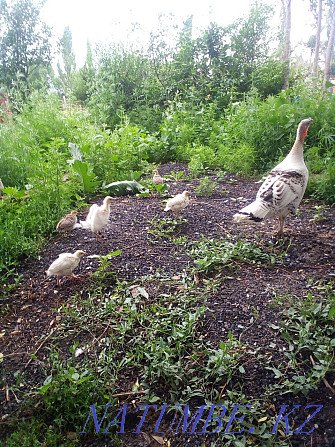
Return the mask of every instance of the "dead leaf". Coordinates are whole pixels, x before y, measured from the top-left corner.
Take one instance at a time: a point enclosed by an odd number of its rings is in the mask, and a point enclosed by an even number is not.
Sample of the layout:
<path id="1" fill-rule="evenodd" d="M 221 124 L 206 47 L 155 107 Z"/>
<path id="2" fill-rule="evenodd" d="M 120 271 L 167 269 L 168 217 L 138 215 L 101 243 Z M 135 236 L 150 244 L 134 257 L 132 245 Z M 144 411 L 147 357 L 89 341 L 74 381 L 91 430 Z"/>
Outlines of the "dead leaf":
<path id="1" fill-rule="evenodd" d="M 137 285 L 133 285 L 129 287 L 129 290 L 131 294 L 133 297 L 134 298 L 139 297 L 137 296 L 141 295 L 145 298 L 148 298 L 149 296 L 147 291 L 142 287 Z"/>
<path id="2" fill-rule="evenodd" d="M 3 353 L 0 352 L 0 363 L 4 362 L 3 361 L 3 357 L 4 357 Z"/>
<path id="3" fill-rule="evenodd" d="M 160 444 L 163 445 L 165 444 L 165 442 L 163 438 L 158 436 L 151 435 L 154 440 Z"/>
<path id="4" fill-rule="evenodd" d="M 265 422 L 267 420 L 267 416 L 264 417 L 258 420 L 258 422 Z"/>

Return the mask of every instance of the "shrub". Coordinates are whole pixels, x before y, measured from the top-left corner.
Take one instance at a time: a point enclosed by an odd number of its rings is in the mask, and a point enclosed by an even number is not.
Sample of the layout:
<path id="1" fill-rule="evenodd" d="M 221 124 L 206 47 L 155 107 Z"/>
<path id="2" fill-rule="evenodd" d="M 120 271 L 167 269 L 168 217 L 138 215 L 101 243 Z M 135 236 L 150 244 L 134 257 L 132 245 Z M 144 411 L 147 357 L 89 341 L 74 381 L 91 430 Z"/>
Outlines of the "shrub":
<path id="1" fill-rule="evenodd" d="M 254 150 L 251 146 L 246 143 L 239 143 L 234 148 L 224 145 L 220 145 L 217 154 L 218 165 L 225 170 L 232 172 L 241 174 L 245 175 L 249 175 L 255 171 L 255 155 Z"/>
<path id="2" fill-rule="evenodd" d="M 199 147 L 194 147 L 192 153 L 189 164 L 189 169 L 192 176 L 197 177 L 199 174 L 215 168 L 217 166 L 216 155 L 213 149 L 208 146 L 197 146 Z"/>

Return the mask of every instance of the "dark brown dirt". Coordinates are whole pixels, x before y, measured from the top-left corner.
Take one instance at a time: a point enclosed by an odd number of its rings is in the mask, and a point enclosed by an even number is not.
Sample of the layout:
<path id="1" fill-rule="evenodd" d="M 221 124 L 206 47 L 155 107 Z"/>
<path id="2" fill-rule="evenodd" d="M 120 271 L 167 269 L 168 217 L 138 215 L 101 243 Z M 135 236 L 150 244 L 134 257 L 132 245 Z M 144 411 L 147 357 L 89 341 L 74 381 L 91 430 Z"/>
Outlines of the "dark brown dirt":
<path id="1" fill-rule="evenodd" d="M 154 244 L 150 242 L 148 232 L 153 218 L 167 218 L 162 201 L 157 197 L 144 198 L 132 197 L 122 198 L 113 201 L 109 223 L 102 233 L 102 241 L 97 241 L 94 235 L 86 230 L 76 229 L 69 235 L 54 235 L 37 258 L 23 261 L 17 270 L 22 276 L 20 286 L 1 302 L 3 311 L 1 324 L 0 351 L 5 355 L 3 364 L 6 374 L 0 396 L 3 414 L 11 416 L 19 414 L 20 408 L 15 396 L 7 393 L 5 384 L 13 381 L 13 373 L 26 367 L 27 378 L 39 384 L 38 370 L 28 354 L 34 353 L 38 347 L 42 336 L 48 335 L 54 326 L 58 308 L 76 290 L 80 290 L 99 265 L 97 259 L 84 257 L 75 272 L 80 278 L 76 281 L 62 279 L 58 288 L 55 277 L 47 278 L 44 272 L 59 253 L 82 249 L 89 254 L 106 254 L 122 248 L 122 254 L 113 259 L 113 270 L 119 278 L 132 279 L 159 271 L 174 275 L 180 274 L 192 260 L 181 248 L 173 244 Z M 316 294 L 313 285 L 334 279 L 334 256 L 335 213 L 333 207 L 324 207 L 319 217 L 315 207 L 321 205 L 304 198 L 298 215 L 287 219 L 286 228 L 287 255 L 280 266 L 268 267 L 241 265 L 238 270 L 224 272 L 229 278 L 222 281 L 216 293 L 209 297 L 207 304 L 212 312 L 208 312 L 204 333 L 216 348 L 221 340 L 226 340 L 230 332 L 242 341 L 259 348 L 266 354 L 272 341 L 278 348 L 278 360 L 282 356 L 286 345 L 277 332 L 269 327 L 269 323 L 277 323 L 280 317 L 278 309 L 271 305 L 274 297 L 294 296 L 298 300 L 303 300 L 309 292 Z M 232 215 L 244 205 L 253 200 L 259 186 L 258 182 L 227 175 L 221 180 L 214 174 L 209 176 L 217 185 L 213 195 L 208 198 L 195 195 L 195 190 L 200 180 L 171 182 L 169 193 L 173 195 L 186 189 L 191 192 L 192 204 L 181 213 L 188 220 L 179 227 L 180 234 L 192 240 L 199 240 L 202 236 L 219 238 L 229 234 L 234 235 L 245 234 L 248 239 L 276 246 L 275 231 L 277 223 L 272 220 L 260 224 L 239 226 L 232 222 Z M 280 404 L 294 405 L 321 404 L 324 408 L 315 418 L 316 427 L 311 435 L 296 435 L 292 442 L 296 446 L 335 446 L 335 397 L 322 381 L 317 390 L 306 396 L 279 396 L 275 405 L 277 412 Z M 275 382 L 273 373 L 259 364 L 245 362 L 246 376 L 244 392 L 249 399 L 256 399 L 261 396 L 267 384 Z M 201 436 L 171 439 L 171 447 L 187 445 L 210 445 L 210 441 Z M 141 435 L 136 435 L 136 441 L 128 437 L 125 446 L 143 446 L 154 445 Z M 186 166 L 173 164 L 159 167 L 161 175 L 182 170 L 187 174 Z M 113 445 L 104 441 L 92 441 L 91 446 Z M 81 220 L 85 217 L 87 209 L 78 214 Z M 250 325 L 251 315 L 258 315 L 254 323 Z M 327 379 L 332 386 L 335 376 L 331 375 Z M 100 203 L 102 198 L 97 198 L 92 201 Z"/>

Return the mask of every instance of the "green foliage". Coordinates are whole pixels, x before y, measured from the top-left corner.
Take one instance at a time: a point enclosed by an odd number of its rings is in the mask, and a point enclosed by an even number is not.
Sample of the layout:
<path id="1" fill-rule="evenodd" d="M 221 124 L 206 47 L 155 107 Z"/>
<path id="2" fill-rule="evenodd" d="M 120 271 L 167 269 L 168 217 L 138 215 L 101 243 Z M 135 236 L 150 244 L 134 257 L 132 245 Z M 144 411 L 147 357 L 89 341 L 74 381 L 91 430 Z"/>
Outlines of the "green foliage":
<path id="1" fill-rule="evenodd" d="M 240 345 L 233 337 L 221 342 L 219 349 L 214 349 L 197 334 L 197 330 L 201 323 L 206 307 L 195 305 L 200 298 L 189 279 L 185 277 L 177 282 L 173 279 L 174 285 L 180 286 L 177 293 L 171 293 L 168 285 L 172 282 L 171 278 L 157 276 L 157 277 L 138 278 L 134 284 L 125 282 L 116 284 L 113 289 L 101 295 L 98 288 L 85 302 L 75 297 L 71 310 L 64 308 L 64 331 L 74 331 L 79 335 L 83 329 L 95 332 L 102 329 L 107 321 L 113 322 L 113 331 L 104 337 L 96 348 L 96 358 L 95 369 L 101 373 L 95 382 L 107 380 L 114 390 L 119 378 L 135 367 L 137 371 L 136 377 L 131 377 L 134 396 L 139 389 L 145 392 L 145 401 L 154 403 L 166 396 L 172 405 L 181 401 L 188 402 L 192 397 L 201 396 L 211 399 L 217 397 L 219 392 L 215 384 L 224 380 L 228 384 L 237 371 L 241 354 Z M 151 284 L 165 288 L 165 293 L 157 294 L 153 301 L 148 291 Z M 101 306 L 95 306 L 94 302 L 100 296 Z M 91 363 L 85 362 L 88 369 Z M 103 372 L 108 372 L 105 378 Z M 159 325 L 155 324 L 159 318 Z"/>
<path id="2" fill-rule="evenodd" d="M 15 187 L 7 187 L 2 189 L 3 194 L 5 195 L 4 197 L 5 201 L 6 199 L 11 200 L 19 200 L 27 197 L 26 192 L 23 190 L 19 190 Z"/>
<path id="3" fill-rule="evenodd" d="M 222 267 L 226 267 L 231 268 L 239 262 L 254 264 L 265 264 L 274 265 L 281 257 L 284 253 L 279 256 L 253 243 L 243 240 L 239 240 L 235 237 L 227 236 L 222 240 L 208 239 L 204 237 L 198 242 L 194 244 L 190 253 L 194 261 L 196 271 L 208 274 L 222 269 Z"/>
<path id="4" fill-rule="evenodd" d="M 272 393 L 278 393 L 279 388 L 281 393 L 295 393 L 302 392 L 306 395 L 310 389 L 315 389 L 328 372 L 334 371 L 334 366 L 335 344 L 334 340 L 335 306 L 334 307 L 335 299 L 333 292 L 329 295 L 323 296 L 319 299 L 314 298 L 310 293 L 305 301 L 297 303 L 296 299 L 292 300 L 290 307 L 284 312 L 284 319 L 280 327 L 276 326 L 274 328 L 280 330 L 282 336 L 289 345 L 289 349 L 284 353 L 288 359 L 288 365 L 282 367 L 281 370 L 276 369 L 275 373 L 278 377 L 282 377 L 289 370 L 289 377 L 284 380 L 281 385 L 273 386 Z"/>
<path id="5" fill-rule="evenodd" d="M 327 160 L 328 158 L 328 162 L 323 171 L 323 172 L 315 174 L 310 177 L 309 183 L 307 189 L 307 193 L 317 199 L 320 199 L 328 203 L 335 203 L 335 160 L 329 157 L 326 158 L 326 160 L 322 157 L 318 159 L 323 162 Z"/>
<path id="6" fill-rule="evenodd" d="M 167 217 L 160 219 L 155 218 L 150 221 L 151 227 L 146 231 L 148 231 L 150 242 L 154 244 L 160 244 L 173 242 L 181 234 L 182 228 L 182 224 L 187 223 L 187 219 L 183 218 L 175 219 Z"/>
<path id="7" fill-rule="evenodd" d="M 0 267 L 2 278 L 0 297 L 4 297 L 20 282 L 20 276 L 13 281 L 14 266 L 24 257 L 37 253 L 61 216 L 82 204 L 84 193 L 95 194 L 99 186 L 112 195 L 143 192 L 138 178 L 155 164 L 177 161 L 188 162 L 191 175 L 195 177 L 217 168 L 244 174 L 262 174 L 284 157 L 292 146 L 299 121 L 309 116 L 314 118 L 305 142 L 306 159 L 311 175 L 307 193 L 333 203 L 335 199 L 335 115 L 334 100 L 322 92 L 318 85 L 307 82 L 302 72 L 293 72 L 290 91 L 281 92 L 283 65 L 273 56 L 268 56 L 268 8 L 255 6 L 247 17 L 224 29 L 213 23 L 196 39 L 192 39 L 192 17 L 186 21 L 174 48 L 169 48 L 160 35 L 152 37 L 148 54 L 120 47 L 101 49 L 95 62 L 89 46 L 85 66 L 76 72 L 73 60 L 70 31 L 63 38 L 64 70 L 61 74 L 63 85 L 57 89 L 67 94 L 67 104 L 62 107 L 58 97 L 43 91 L 30 94 L 26 81 L 40 87 L 45 77 L 31 65 L 17 77 L 8 71 L 12 85 L 10 96 L 12 108 L 19 113 L 0 127 L 0 175 L 5 185 L 0 203 Z M 188 278 L 185 272 L 172 278 L 159 273 L 154 277 L 136 278 L 136 283 L 118 282 L 113 271 L 113 259 L 121 250 L 102 256 L 89 288 L 81 291 L 62 310 L 62 331 L 53 335 L 49 354 L 38 360 L 46 379 L 30 395 L 31 420 L 24 422 L 8 441 L 8 445 L 72 445 L 65 432 L 81 427 L 91 403 L 120 405 L 120 400 L 114 396 L 126 377 L 134 396 L 140 392 L 144 402 L 188 402 L 196 399 L 228 405 L 232 402 L 248 402 L 242 392 L 245 354 L 258 361 L 257 351 L 241 344 L 231 335 L 216 347 L 211 346 L 199 329 L 208 310 L 204 304 L 214 281 L 203 280 L 195 287 L 194 283 L 198 273 L 218 279 L 224 270 L 236 268 L 242 263 L 272 266 L 278 264 L 285 254 L 268 245 L 228 236 L 220 240 L 204 238 L 191 244 L 183 234 L 187 219 L 155 219 L 149 221 L 148 236 L 152 244 L 165 244 L 174 249 L 177 244 L 186 247 L 193 260 Z M 333 370 L 334 344 L 332 338 L 335 313 L 334 298 L 333 294 L 318 303 L 311 295 L 301 307 L 293 304 L 287 313 L 281 331 L 290 347 L 287 353 L 288 364 L 271 369 L 283 381 L 266 392 L 268 397 L 279 391 L 306 392 Z M 257 401 L 250 412 L 254 426 L 260 427 L 257 440 L 248 437 L 219 434 L 223 445 L 240 445 L 252 442 L 268 446 L 273 442 L 266 423 L 258 424 L 261 404 Z M 58 336 L 74 339 L 71 358 L 57 349 Z M 35 34 L 33 45 L 39 45 L 41 66 L 48 66 L 48 45 Z M 217 184 L 204 177 L 195 192 L 209 197 Z M 6 28 L 0 43 L 9 46 L 10 30 Z M 149 189 L 164 195 L 168 185 L 157 185 Z M 80 110 L 71 102 L 74 98 L 85 103 L 87 110 Z M 183 171 L 171 172 L 173 181 L 183 180 Z M 79 343 L 87 355 L 76 356 Z M 25 392 L 19 388 L 15 392 L 25 401 Z M 315 220 L 322 218 L 321 208 L 316 209 Z M 9 58 L 0 70 L 1 77 L 9 64 Z M 15 7 L 22 7 L 29 0 L 20 0 Z M 311 354 L 316 366 L 308 363 Z M 283 446 L 287 439 L 277 441 Z"/>
<path id="8" fill-rule="evenodd" d="M 99 281 L 102 283 L 107 280 L 109 280 L 114 277 L 114 273 L 110 271 L 111 261 L 112 263 L 112 258 L 121 254 L 123 250 L 117 250 L 117 251 L 103 255 L 89 255 L 92 257 L 96 257 L 99 259 L 101 264 L 97 269 L 92 275 L 92 278 Z"/>
<path id="9" fill-rule="evenodd" d="M 183 176 L 184 175 L 184 171 L 180 171 L 176 172 L 172 170 L 173 171 L 171 171 L 169 176 L 175 181 L 179 181 Z"/>
<path id="10" fill-rule="evenodd" d="M 225 29 L 212 22 L 197 39 L 192 38 L 193 18 L 188 16 L 181 28 L 164 23 L 163 28 L 167 26 L 169 37 L 176 35 L 175 44 L 167 44 L 167 37 L 162 30 L 152 34 L 149 49 L 141 52 L 124 46 L 117 46 L 106 49 L 100 48 L 97 59 L 94 81 L 89 83 L 89 106 L 100 122 L 104 122 L 113 129 L 120 123 L 124 111 L 133 123 L 153 133 L 159 129 L 170 138 L 175 138 L 167 129 L 174 125 L 174 118 L 169 109 L 180 103 L 187 103 L 188 111 L 193 108 L 197 111 L 176 124 L 179 147 L 191 142 L 198 144 L 207 144 L 208 135 L 198 135 L 209 129 L 199 129 L 194 122 L 200 120 L 207 103 L 216 117 L 220 116 L 232 98 L 232 92 L 236 92 L 237 96 L 249 90 L 253 84 L 265 95 L 278 92 L 283 71 L 276 59 L 268 56 L 269 26 L 271 15 L 271 7 L 260 5 L 253 5 L 247 19 L 240 20 Z M 177 145 L 169 141 L 169 150 L 177 151 Z M 262 68 L 268 64 L 269 77 Z M 162 126 L 162 116 L 165 120 Z"/>
<path id="11" fill-rule="evenodd" d="M 194 154 L 194 152 L 201 152 L 201 146 L 207 146 L 213 135 L 217 130 L 219 124 L 215 120 L 215 107 L 211 104 L 207 104 L 199 106 L 184 102 L 180 102 L 178 96 L 175 102 L 171 103 L 165 113 L 164 120 L 160 129 L 162 142 L 167 145 L 169 152 L 169 158 L 163 161 L 176 160 L 189 162 Z M 200 163 L 206 164 L 205 158 L 207 154 L 200 154 Z M 195 151 L 194 147 L 200 147 Z M 210 159 L 207 164 L 213 162 Z M 202 151 L 206 151 L 205 147 Z"/>
<path id="12" fill-rule="evenodd" d="M 160 196 L 161 197 L 165 197 L 169 189 L 169 185 L 167 183 L 163 183 L 163 184 L 152 185 L 154 189 Z"/>
<path id="13" fill-rule="evenodd" d="M 87 414 L 87 410 L 92 403 L 92 398 L 97 399 L 102 392 L 98 390 L 96 382 L 93 379 L 92 372 L 81 367 L 70 361 L 65 364 L 61 360 L 57 351 L 51 351 L 49 355 L 49 360 L 51 363 L 51 373 L 45 377 L 43 384 L 37 392 L 42 398 L 45 411 L 56 426 L 60 426 L 65 423 L 70 428 L 79 427 L 78 421 L 84 419 Z"/>
<path id="14" fill-rule="evenodd" d="M 251 91 L 242 102 L 232 103 L 230 107 L 226 112 L 226 117 L 215 140 L 219 147 L 218 151 L 219 165 L 227 169 L 246 174 L 254 172 L 262 173 L 266 172 L 287 155 L 295 140 L 297 127 L 300 121 L 307 117 L 313 117 L 313 122 L 309 129 L 305 143 L 305 158 L 310 171 L 310 183 L 308 187 L 308 193 L 316 197 L 334 203 L 334 153 L 332 149 L 335 135 L 335 111 L 332 99 L 314 84 L 312 91 L 310 85 L 297 82 L 291 89 L 284 91 L 276 96 L 269 96 L 263 101 L 256 90 Z M 318 88 L 318 95 L 314 92 Z"/>
<path id="15" fill-rule="evenodd" d="M 236 23 L 232 25 L 231 38 L 231 49 L 233 56 L 231 62 L 233 69 L 233 78 L 238 90 L 243 93 L 250 90 L 253 78 L 253 74 L 263 63 L 268 50 L 269 42 L 269 19 L 273 11 L 271 7 L 263 5 L 259 6 L 254 4 L 250 9 L 248 17 L 244 20 L 240 19 Z"/>
<path id="16" fill-rule="evenodd" d="M 282 60 L 272 56 L 268 60 L 264 61 L 254 69 L 252 76 L 252 86 L 257 89 L 260 95 L 264 99 L 269 96 L 278 94 L 281 90 L 284 82 L 285 64 Z"/>
<path id="17" fill-rule="evenodd" d="M 1 273 L 0 284 L 0 300 L 6 298 L 7 295 L 19 285 L 22 275 L 15 274 L 15 265 L 18 263 L 14 262 L 11 266 L 4 265 L 1 261 L 0 268 Z M 6 308 L 2 305 L 2 312 L 6 312 Z"/>
<path id="18" fill-rule="evenodd" d="M 189 166 L 190 172 L 192 176 L 196 177 L 205 172 L 209 170 L 214 168 L 217 164 L 216 155 L 213 149 L 208 146 L 201 146 L 193 148 L 191 157 L 189 162 Z"/>
<path id="19" fill-rule="evenodd" d="M 146 133 L 141 131 L 137 126 L 132 126 L 127 118 L 124 118 L 124 122 L 122 126 L 118 127 L 113 132 L 105 131 L 93 134 L 85 145 L 80 146 L 86 161 L 92 164 L 94 172 L 99 179 L 102 179 L 105 184 L 129 178 L 130 172 L 143 172 L 147 170 L 153 154 L 156 149 L 156 139 Z"/>
<path id="20" fill-rule="evenodd" d="M 80 195 L 82 188 L 71 171 L 67 159 L 69 158 L 68 145 L 69 140 L 79 141 L 84 135 L 77 135 L 77 129 L 81 127 L 83 123 L 82 116 L 75 114 L 63 114 L 59 108 L 59 103 L 53 95 L 45 97 L 40 94 L 34 94 L 19 116 L 14 119 L 13 123 L 0 127 L 0 175 L 6 187 L 4 195 L 5 199 L 0 201 L 1 212 L 0 217 L 1 238 L 0 255 L 3 263 L 10 263 L 22 257 L 35 253 L 42 243 L 45 237 L 53 231 L 59 218 L 82 201 Z M 68 181 L 63 180 L 64 174 L 68 174 Z"/>
<path id="21" fill-rule="evenodd" d="M 96 178 L 95 174 L 92 172 L 92 168 L 86 163 L 79 160 L 75 160 L 72 166 L 75 171 L 79 176 L 83 186 L 83 190 L 86 192 L 94 192 L 97 188 L 97 187 L 100 183 L 101 182 L 95 180 Z"/>
<path id="22" fill-rule="evenodd" d="M 230 172 L 239 173 L 247 176 L 253 173 L 255 169 L 255 155 L 254 150 L 249 144 L 245 143 L 238 143 L 233 147 L 227 145 L 219 144 L 217 155 L 217 161 L 218 165 L 225 170 Z"/>
<path id="23" fill-rule="evenodd" d="M 62 57 L 63 69 L 58 61 L 57 67 L 62 89 L 62 93 L 65 94 L 69 93 L 70 84 L 71 78 L 74 72 L 76 67 L 75 60 L 75 56 L 72 49 L 72 33 L 68 25 L 64 30 L 62 39 L 60 41 L 60 50 Z"/>
<path id="24" fill-rule="evenodd" d="M 155 114 L 160 118 L 159 110 L 148 96 L 150 94 L 149 87 L 150 85 L 152 95 L 155 89 L 152 81 L 148 78 L 152 72 L 149 60 L 136 51 L 130 51 L 120 47 L 110 48 L 109 51 L 101 50 L 99 57 L 99 63 L 95 78 L 94 87 L 94 94 L 90 94 L 90 107 L 94 114 L 98 117 L 99 121 L 107 123 L 110 127 L 115 128 L 122 120 L 122 114 L 125 112 L 131 115 L 133 123 L 138 123 L 138 117 L 142 114 L 146 117 L 145 121 L 148 125 L 151 120 L 156 121 Z M 148 110 L 154 106 L 152 111 Z"/>
<path id="25" fill-rule="evenodd" d="M 216 188 L 217 184 L 216 182 L 212 181 L 207 177 L 204 177 L 200 182 L 198 186 L 195 190 L 195 192 L 197 195 L 207 197 L 211 197 L 213 194 L 214 189 Z"/>
<path id="26" fill-rule="evenodd" d="M 30 419 L 22 421 L 22 422 L 15 432 L 10 435 L 6 440 L 6 447 L 15 447 L 19 446 L 24 447 L 28 447 L 44 445 L 63 447 L 73 447 L 78 444 L 76 440 L 71 440 L 64 434 L 59 433 L 59 428 L 51 426 L 47 421 L 42 421 L 38 418 L 33 418 L 32 420 Z"/>
<path id="27" fill-rule="evenodd" d="M 20 79 L 27 86 L 31 83 L 37 71 L 43 79 L 41 69 L 50 67 L 51 63 L 51 46 L 50 42 L 51 32 L 49 28 L 39 18 L 41 5 L 37 5 L 33 0 L 18 0 L 10 3 L 1 0 L 0 7 L 0 25 L 1 29 L 0 40 L 0 84 L 4 84 L 8 90 L 16 79 Z"/>

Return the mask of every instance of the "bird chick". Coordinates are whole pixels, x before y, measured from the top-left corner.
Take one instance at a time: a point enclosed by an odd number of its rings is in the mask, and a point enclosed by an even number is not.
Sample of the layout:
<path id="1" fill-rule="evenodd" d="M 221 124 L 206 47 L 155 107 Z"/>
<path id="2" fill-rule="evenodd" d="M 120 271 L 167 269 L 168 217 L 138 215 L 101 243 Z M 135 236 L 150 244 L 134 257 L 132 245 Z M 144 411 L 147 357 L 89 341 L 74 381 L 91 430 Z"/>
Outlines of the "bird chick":
<path id="1" fill-rule="evenodd" d="M 233 218 L 235 222 L 259 222 L 266 218 L 277 216 L 279 219 L 278 236 L 283 236 L 283 231 L 285 219 L 289 213 L 294 213 L 298 207 L 303 197 L 308 181 L 308 171 L 304 161 L 303 152 L 303 144 L 309 127 L 313 120 L 309 118 L 301 121 L 298 126 L 296 139 L 291 150 L 284 160 L 275 167 L 269 174 L 259 189 L 255 201 L 245 207 L 235 214 Z"/>
<path id="2" fill-rule="evenodd" d="M 81 226 L 77 222 L 77 211 L 74 210 L 67 214 L 57 223 L 56 230 L 59 232 L 69 232 L 73 229 Z"/>
<path id="3" fill-rule="evenodd" d="M 73 276 L 72 272 L 78 265 L 81 259 L 86 253 L 82 250 L 78 250 L 74 253 L 61 253 L 57 259 L 52 263 L 46 272 L 48 277 L 51 276 L 57 276 L 57 285 L 61 284 L 60 283 L 60 276 Z"/>
<path id="4" fill-rule="evenodd" d="M 155 169 L 154 168 L 153 173 L 154 171 L 153 182 L 155 185 L 164 184 L 164 180 L 160 175 L 157 169 Z"/>
<path id="5" fill-rule="evenodd" d="M 89 212 L 85 221 L 80 221 L 80 223 L 83 228 L 90 229 L 96 236 L 97 240 L 101 240 L 101 235 L 100 237 L 99 232 L 107 223 L 109 218 L 110 212 L 110 206 L 111 202 L 116 199 L 109 196 L 106 196 L 103 201 L 103 205 L 99 206 L 97 204 L 93 204 L 90 208 Z"/>
<path id="6" fill-rule="evenodd" d="M 189 196 L 189 192 L 187 191 L 182 192 L 184 193 L 178 194 L 174 197 L 170 198 L 167 202 L 164 211 L 167 211 L 172 210 L 178 219 L 179 214 L 179 210 L 180 211 L 188 206 L 190 202 Z"/>

